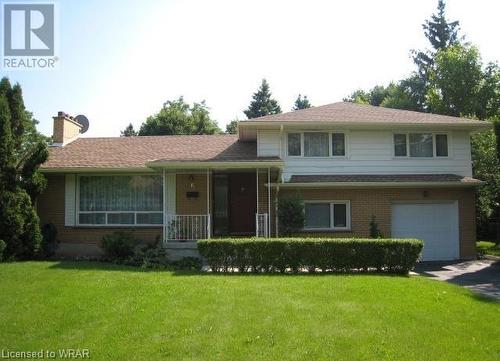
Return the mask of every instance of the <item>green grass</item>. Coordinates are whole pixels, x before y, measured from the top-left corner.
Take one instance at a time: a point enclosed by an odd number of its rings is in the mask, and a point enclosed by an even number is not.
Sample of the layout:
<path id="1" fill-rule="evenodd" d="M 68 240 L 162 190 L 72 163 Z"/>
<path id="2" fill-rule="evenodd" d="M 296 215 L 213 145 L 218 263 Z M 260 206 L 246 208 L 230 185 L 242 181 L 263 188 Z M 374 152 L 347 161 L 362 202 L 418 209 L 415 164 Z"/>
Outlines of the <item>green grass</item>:
<path id="1" fill-rule="evenodd" d="M 487 255 L 500 256 L 500 245 L 496 245 L 495 243 L 486 241 L 480 241 L 476 243 L 476 245 L 479 253 L 481 253 Z"/>
<path id="2" fill-rule="evenodd" d="M 0 264 L 0 349 L 16 351 L 69 348 L 89 348 L 93 360 L 424 360 L 500 360 L 500 303 L 480 297 L 457 286 L 416 276 L 412 277 L 373 275 L 236 275 L 180 274 L 169 272 L 144 272 L 131 268 L 88 262 L 29 262 Z"/>

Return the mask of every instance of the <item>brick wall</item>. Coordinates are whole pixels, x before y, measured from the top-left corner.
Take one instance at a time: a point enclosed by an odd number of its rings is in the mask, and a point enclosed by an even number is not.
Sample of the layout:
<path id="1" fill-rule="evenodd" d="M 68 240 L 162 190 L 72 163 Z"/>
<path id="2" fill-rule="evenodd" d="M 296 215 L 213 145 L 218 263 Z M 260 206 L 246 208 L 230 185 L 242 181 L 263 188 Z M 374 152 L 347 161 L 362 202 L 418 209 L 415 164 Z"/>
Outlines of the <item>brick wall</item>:
<path id="1" fill-rule="evenodd" d="M 369 225 L 372 215 L 375 215 L 379 228 L 385 237 L 391 237 L 391 205 L 393 201 L 446 200 L 457 200 L 459 209 L 460 258 L 471 258 L 476 255 L 475 246 L 476 235 L 475 230 L 475 197 L 473 189 L 405 189 L 401 188 L 347 189 L 308 189 L 294 190 L 281 188 L 279 196 L 297 195 L 306 200 L 351 200 L 351 231 L 347 232 L 343 231 L 322 232 L 314 233 L 317 236 L 352 237 L 369 237 Z"/>
<path id="2" fill-rule="evenodd" d="M 475 257 L 475 220 L 474 191 L 470 189 L 392 189 L 385 188 L 365 189 L 309 189 L 295 190 L 280 188 L 279 196 L 298 195 L 307 200 L 350 200 L 351 204 L 352 231 L 346 232 L 313 233 L 318 236 L 351 237 L 369 237 L 369 223 L 372 214 L 376 216 L 376 220 L 382 233 L 386 236 L 390 236 L 391 228 L 391 202 L 406 200 L 412 201 L 419 200 L 459 200 L 460 254 L 462 258 Z M 48 175 L 48 188 L 40 197 L 37 204 L 41 223 L 54 223 L 58 230 L 58 240 L 64 244 L 85 244 L 96 248 L 100 243 L 102 236 L 117 230 L 130 230 L 138 240 L 152 241 L 163 232 L 161 227 L 125 227 L 119 228 L 97 227 L 64 227 L 64 175 Z M 178 214 L 207 214 L 207 190 L 205 174 L 194 174 L 194 181 L 195 187 L 191 188 L 189 174 L 177 174 L 177 182 L 176 201 Z M 259 179 L 259 211 L 267 214 L 267 189 L 265 185 L 268 176 L 261 173 Z M 275 191 L 273 190 L 271 198 L 271 234 L 275 236 Z M 187 191 L 199 191 L 199 198 L 190 199 L 186 197 Z"/>
<path id="3" fill-rule="evenodd" d="M 154 241 L 156 237 L 162 235 L 162 227 L 122 227 L 118 228 L 102 227 L 66 227 L 64 220 L 65 177 L 62 175 L 47 175 L 48 183 L 48 187 L 36 202 L 41 224 L 49 223 L 53 223 L 57 228 L 58 233 L 57 237 L 61 245 L 61 249 L 65 255 L 94 255 L 100 253 L 99 246 L 103 235 L 111 233 L 115 231 L 124 230 L 131 231 L 137 239 L 148 242 Z M 81 247 L 82 243 L 88 245 L 86 249 Z"/>

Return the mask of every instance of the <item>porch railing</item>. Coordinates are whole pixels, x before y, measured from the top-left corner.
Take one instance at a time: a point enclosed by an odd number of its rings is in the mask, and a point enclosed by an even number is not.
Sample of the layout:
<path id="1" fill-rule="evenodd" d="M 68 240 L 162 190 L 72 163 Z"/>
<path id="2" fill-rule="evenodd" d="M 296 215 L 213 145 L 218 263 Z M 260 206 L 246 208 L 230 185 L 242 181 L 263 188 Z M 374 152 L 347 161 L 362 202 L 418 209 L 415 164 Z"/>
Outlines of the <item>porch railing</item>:
<path id="1" fill-rule="evenodd" d="M 187 215 L 167 214 L 165 217 L 164 230 L 166 237 L 165 241 L 172 240 L 194 240 L 210 238 L 210 215 Z"/>
<path id="2" fill-rule="evenodd" d="M 256 237 L 265 237 L 265 238 L 269 237 L 268 214 L 266 213 L 256 213 L 255 218 L 256 216 Z"/>

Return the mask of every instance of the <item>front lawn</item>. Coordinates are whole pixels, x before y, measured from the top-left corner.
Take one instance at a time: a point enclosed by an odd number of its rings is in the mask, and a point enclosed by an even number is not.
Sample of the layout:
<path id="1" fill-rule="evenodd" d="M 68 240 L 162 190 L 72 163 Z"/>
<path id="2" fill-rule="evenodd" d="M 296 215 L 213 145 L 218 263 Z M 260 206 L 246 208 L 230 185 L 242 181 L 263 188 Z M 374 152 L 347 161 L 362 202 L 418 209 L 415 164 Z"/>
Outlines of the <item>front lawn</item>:
<path id="1" fill-rule="evenodd" d="M 0 263 L 0 349 L 13 351 L 54 350 L 65 348 L 89 348 L 93 360 L 318 360 L 500 360 L 500 303 L 482 298 L 456 286 L 420 277 L 377 275 L 240 275 L 178 274 L 170 272 L 143 272 L 136 269 L 99 263 L 55 262 Z"/>
<path id="2" fill-rule="evenodd" d="M 486 255 L 500 256 L 500 245 L 496 245 L 495 243 L 486 241 L 480 241 L 476 243 L 477 249 L 479 253 Z"/>

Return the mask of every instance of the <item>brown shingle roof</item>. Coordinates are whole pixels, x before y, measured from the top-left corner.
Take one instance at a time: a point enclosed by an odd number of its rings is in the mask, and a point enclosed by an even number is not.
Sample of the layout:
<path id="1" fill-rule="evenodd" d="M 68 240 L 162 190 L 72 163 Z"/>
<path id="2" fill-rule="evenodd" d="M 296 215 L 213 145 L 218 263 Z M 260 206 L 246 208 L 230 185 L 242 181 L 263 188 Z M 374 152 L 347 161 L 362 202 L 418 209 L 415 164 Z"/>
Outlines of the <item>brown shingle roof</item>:
<path id="1" fill-rule="evenodd" d="M 404 110 L 346 102 L 339 102 L 286 113 L 266 116 L 243 121 L 242 124 L 246 122 L 319 122 L 346 123 L 385 123 L 408 124 L 433 124 L 460 125 L 484 127 L 490 127 L 490 123 L 470 119 Z"/>
<path id="2" fill-rule="evenodd" d="M 146 168 L 146 163 L 154 160 L 171 161 L 253 161 L 262 160 L 262 158 L 257 158 L 256 143 L 238 141 L 237 135 L 192 135 L 190 136 L 148 136 L 101 138 L 80 138 L 63 147 L 51 148 L 49 160 L 42 165 L 41 169 L 76 168 Z"/>
<path id="3" fill-rule="evenodd" d="M 389 182 L 393 183 L 395 182 L 408 183 L 421 182 L 430 183 L 455 182 L 459 184 L 463 184 L 478 185 L 482 183 L 481 181 L 470 177 L 465 177 L 453 174 L 395 174 L 387 175 L 382 175 L 293 175 L 290 179 L 288 183 L 349 183 L 354 182 L 358 183 L 371 182 L 381 182 L 379 183 Z"/>

